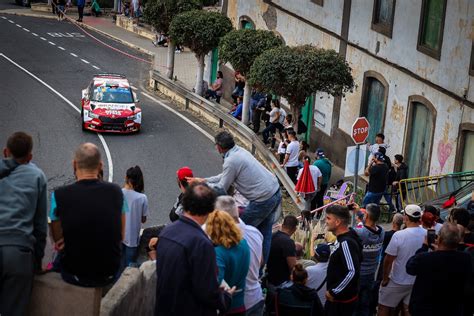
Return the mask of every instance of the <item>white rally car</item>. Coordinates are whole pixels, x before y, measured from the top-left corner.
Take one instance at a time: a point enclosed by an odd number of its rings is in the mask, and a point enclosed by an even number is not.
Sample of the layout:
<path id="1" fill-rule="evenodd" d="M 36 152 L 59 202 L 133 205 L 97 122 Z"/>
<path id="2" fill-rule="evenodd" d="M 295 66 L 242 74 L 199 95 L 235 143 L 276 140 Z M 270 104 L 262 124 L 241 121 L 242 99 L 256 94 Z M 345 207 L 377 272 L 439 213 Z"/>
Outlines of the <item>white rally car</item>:
<path id="1" fill-rule="evenodd" d="M 141 109 L 137 106 L 138 100 L 135 92 L 133 92 L 130 84 L 125 76 L 117 74 L 98 74 L 93 77 L 92 81 L 86 89 L 82 90 L 81 111 L 81 121 L 83 130 L 91 130 L 97 132 L 129 133 L 140 132 L 142 115 Z"/>

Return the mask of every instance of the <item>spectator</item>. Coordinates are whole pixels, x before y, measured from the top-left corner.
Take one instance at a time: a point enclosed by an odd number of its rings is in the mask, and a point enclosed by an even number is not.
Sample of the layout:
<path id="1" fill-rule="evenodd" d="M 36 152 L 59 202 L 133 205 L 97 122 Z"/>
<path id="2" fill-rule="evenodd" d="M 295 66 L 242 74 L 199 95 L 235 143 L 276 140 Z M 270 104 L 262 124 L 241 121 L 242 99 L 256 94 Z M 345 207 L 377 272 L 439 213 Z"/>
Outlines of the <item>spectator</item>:
<path id="1" fill-rule="evenodd" d="M 436 219 L 434 215 L 432 213 L 428 212 L 424 212 L 421 218 L 421 227 L 427 230 L 430 229 L 434 229 L 434 226 L 436 222 L 435 219 Z"/>
<path id="2" fill-rule="evenodd" d="M 215 209 L 224 211 L 231 215 L 235 222 L 239 227 L 250 249 L 250 263 L 245 285 L 244 299 L 247 316 L 262 316 L 264 305 L 264 300 L 261 286 L 259 280 L 259 271 L 263 259 L 262 254 L 262 250 L 263 236 L 254 226 L 247 225 L 240 219 L 238 209 L 235 200 L 229 196 L 220 196 L 216 199 Z"/>
<path id="3" fill-rule="evenodd" d="M 326 157 L 323 149 L 319 147 L 316 151 L 316 161 L 312 164 L 320 170 L 322 174 L 322 178 L 320 190 L 317 193 L 313 202 L 311 209 L 315 209 L 324 206 L 324 195 L 326 192 L 331 176 L 332 169 L 332 165 L 330 161 Z"/>
<path id="4" fill-rule="evenodd" d="M 398 154 L 399 155 L 395 155 L 394 164 L 395 171 L 396 173 L 394 181 L 392 183 L 392 187 L 396 195 L 396 208 L 399 213 L 402 209 L 401 198 L 406 196 L 407 191 L 406 189 L 406 185 L 403 183 L 400 191 L 400 181 L 408 178 L 408 166 L 402 161 L 404 160 L 403 156 Z"/>
<path id="5" fill-rule="evenodd" d="M 120 272 L 132 264 L 136 264 L 138 255 L 138 249 L 140 237 L 140 231 L 144 222 L 145 224 L 148 214 L 148 202 L 147 197 L 144 193 L 144 183 L 143 174 L 139 166 L 135 166 L 128 169 L 126 173 L 124 188 L 122 190 L 124 197 L 128 204 L 128 208 L 129 212 L 126 213 L 125 226 L 125 237 L 122 243 L 122 262 Z"/>
<path id="6" fill-rule="evenodd" d="M 306 285 L 311 288 L 315 289 L 318 293 L 319 298 L 323 306 L 326 302 L 326 295 L 325 297 L 326 289 L 326 285 L 327 271 L 328 263 L 331 251 L 329 245 L 323 243 L 317 245 L 314 251 L 314 258 L 317 262 L 316 265 L 308 267 L 306 269 L 308 273 L 308 280 Z"/>
<path id="7" fill-rule="evenodd" d="M 465 244 L 470 244 L 474 245 L 474 232 L 472 232 L 467 228 L 469 228 L 470 220 L 470 215 L 468 211 L 464 208 L 455 208 L 451 210 L 451 214 L 450 217 L 451 221 L 462 226 L 463 227 L 463 231 L 461 233 L 463 237 L 462 237 L 461 241 Z"/>
<path id="8" fill-rule="evenodd" d="M 379 147 L 379 153 L 383 154 L 384 161 L 387 166 L 388 169 L 386 179 L 386 187 L 383 196 L 389 207 L 389 211 L 393 213 L 396 213 L 395 207 L 393 204 L 393 195 L 395 195 L 395 190 L 393 186 L 392 185 L 396 178 L 396 172 L 394 167 L 390 159 L 386 154 L 386 148 L 384 147 Z"/>
<path id="9" fill-rule="evenodd" d="M 279 161 L 282 165 L 285 158 L 286 153 L 286 149 L 288 144 L 289 143 L 287 139 L 282 139 L 279 144 L 277 152 L 279 156 Z"/>
<path id="10" fill-rule="evenodd" d="M 278 296 L 277 303 L 278 301 L 277 315 L 286 316 L 303 315 L 316 316 L 323 315 L 323 308 L 318 296 L 318 294 L 316 290 L 307 286 L 308 277 L 308 273 L 301 264 L 296 264 L 292 271 L 291 276 L 292 284 L 288 287 L 284 287 L 277 289 Z"/>
<path id="11" fill-rule="evenodd" d="M 260 130 L 260 125 L 262 117 L 262 112 L 266 111 L 265 110 L 266 95 L 253 89 L 250 102 L 250 108 L 252 115 L 251 114 L 251 119 L 253 127 L 253 131 L 257 134 Z"/>
<path id="12" fill-rule="evenodd" d="M 57 6 L 56 10 L 58 17 L 58 21 L 62 21 L 64 18 L 65 8 L 66 4 L 66 0 L 57 0 Z"/>
<path id="13" fill-rule="evenodd" d="M 281 167 L 286 167 L 286 171 L 291 180 L 296 184 L 297 180 L 298 168 L 299 162 L 298 164 L 299 143 L 296 136 L 296 133 L 293 129 L 288 132 L 288 138 L 290 142 L 287 147 L 286 153 L 284 161 L 281 165 Z"/>
<path id="14" fill-rule="evenodd" d="M 82 22 L 83 20 L 83 13 L 85 4 L 85 0 L 77 0 L 78 17 L 77 22 Z"/>
<path id="15" fill-rule="evenodd" d="M 57 189 L 52 193 L 50 214 L 52 235 L 57 246 L 61 251 L 59 258 L 61 277 L 67 282 L 75 285 L 87 287 L 99 287 L 107 285 L 113 282 L 120 267 L 121 257 L 121 246 L 125 228 L 125 214 L 127 210 L 127 203 L 119 186 L 115 184 L 102 181 L 98 178 L 103 166 L 100 152 L 97 146 L 91 143 L 83 143 L 76 151 L 74 156 L 73 165 L 76 182 L 72 184 Z"/>
<path id="16" fill-rule="evenodd" d="M 367 147 L 370 154 L 368 160 L 369 162 L 373 160 L 375 153 L 379 152 L 379 148 L 382 147 L 386 148 L 387 150 L 390 146 L 388 144 L 384 143 L 385 138 L 384 134 L 380 133 L 379 132 L 376 136 L 375 140 L 375 144 L 373 144 L 367 143 Z"/>
<path id="17" fill-rule="evenodd" d="M 395 232 L 385 252 L 386 253 L 383 265 L 383 277 L 379 294 L 379 316 L 390 315 L 392 310 L 398 306 L 401 301 L 403 301 L 403 307 L 406 312 L 408 311 L 408 305 L 415 277 L 408 275 L 405 268 L 408 260 L 421 246 L 426 235 L 426 230 L 420 227 L 420 221 L 422 214 L 420 207 L 416 205 L 410 204 L 405 207 L 404 215 L 405 229 Z"/>
<path id="18" fill-rule="evenodd" d="M 92 14 L 96 17 L 99 17 L 102 13 L 101 9 L 97 1 L 98 0 L 93 0 L 92 4 L 91 5 L 91 10 Z M 58 0 L 60 1 L 62 0 Z"/>
<path id="19" fill-rule="evenodd" d="M 219 153 L 223 155 L 224 159 L 223 169 L 222 173 L 216 176 L 204 179 L 196 178 L 187 179 L 188 181 L 195 182 L 207 182 L 214 186 L 221 188 L 227 192 L 232 184 L 238 192 L 250 202 L 241 217 L 244 222 L 257 228 L 262 234 L 264 238 L 263 247 L 264 262 L 266 263 L 270 249 L 272 230 L 274 215 L 281 202 L 281 194 L 277 178 L 268 170 L 246 150 L 236 145 L 231 134 L 225 131 L 217 134 L 215 138 L 216 147 Z"/>
<path id="20" fill-rule="evenodd" d="M 298 154 L 299 168 L 303 168 L 304 160 L 304 158 L 308 156 L 308 154 L 309 144 L 305 141 L 301 141 L 300 144 L 300 150 Z"/>
<path id="21" fill-rule="evenodd" d="M 243 108 L 243 98 L 240 96 L 239 96 L 235 99 L 237 100 L 236 103 L 237 104 L 234 110 L 229 113 L 235 118 L 239 120 L 241 120 L 242 116 Z"/>
<path id="22" fill-rule="evenodd" d="M 250 252 L 249 247 L 241 231 L 230 215 L 223 211 L 217 210 L 209 214 L 206 224 L 206 231 L 215 247 L 216 256 L 218 271 L 218 284 L 226 283 L 231 287 L 236 287 L 236 291 L 232 298 L 231 306 L 226 315 L 245 315 L 244 294 L 246 277 L 248 273 L 250 261 Z"/>
<path id="23" fill-rule="evenodd" d="M 217 78 L 216 80 L 207 91 L 205 95 L 206 99 L 210 99 L 211 98 L 215 99 L 217 103 L 219 103 L 223 93 L 223 75 L 222 71 L 218 71 L 217 74 Z"/>
<path id="24" fill-rule="evenodd" d="M 355 228 L 363 228 L 365 223 L 366 211 L 365 209 L 359 209 L 354 211 L 356 212 L 355 216 L 355 221 L 356 223 Z"/>
<path id="25" fill-rule="evenodd" d="M 178 186 L 181 192 L 177 198 L 177 199 L 170 212 L 169 217 L 172 222 L 173 222 L 179 219 L 179 217 L 183 214 L 182 203 L 182 199 L 185 191 L 189 185 L 188 182 L 187 178 L 192 178 L 193 176 L 193 172 L 191 168 L 187 167 L 183 167 L 177 170 L 177 180 Z"/>
<path id="26" fill-rule="evenodd" d="M 358 296 L 358 290 L 360 273 L 360 269 L 362 258 L 362 246 L 361 241 L 357 234 L 353 229 L 349 228 L 351 217 L 350 213 L 347 207 L 339 205 L 330 205 L 326 211 L 326 219 L 327 229 L 337 237 L 335 248 L 329 260 L 327 272 L 327 285 L 325 309 L 328 316 L 335 315 L 352 315 L 355 309 Z"/>
<path id="27" fill-rule="evenodd" d="M 283 124 L 284 130 L 293 129 L 293 117 L 291 113 L 288 113 L 285 118 Z"/>
<path id="28" fill-rule="evenodd" d="M 446 223 L 442 227 L 438 238 L 434 245 L 429 245 L 426 239 L 421 248 L 407 261 L 406 268 L 407 273 L 416 278 L 413 287 L 409 304 L 409 311 L 411 316 L 424 315 L 445 315 L 460 316 L 464 315 L 464 304 L 465 290 L 472 273 L 472 267 L 470 255 L 456 250 L 461 239 L 458 227 L 452 223 Z M 434 251 L 428 252 L 430 247 L 434 247 Z"/>
<path id="29" fill-rule="evenodd" d="M 365 171 L 365 175 L 369 177 L 368 189 L 363 201 L 363 207 L 366 207 L 367 204 L 372 203 L 379 204 L 382 197 L 384 193 L 386 188 L 388 169 L 387 165 L 385 163 L 383 154 L 379 152 L 376 152 L 372 161 L 370 162 Z"/>
<path id="30" fill-rule="evenodd" d="M 311 211 L 312 209 L 311 207 L 313 199 L 314 199 L 317 193 L 321 188 L 322 178 L 322 174 L 318 167 L 311 165 L 311 161 L 309 156 L 305 156 L 303 160 L 308 161 L 309 165 L 310 163 L 309 168 L 315 189 L 315 192 L 310 193 L 306 193 L 304 194 L 305 206 L 305 210 L 307 211 Z M 304 169 L 300 169 L 297 176 L 297 180 L 300 180 L 301 177 Z"/>
<path id="31" fill-rule="evenodd" d="M 235 86 L 231 96 L 235 103 L 238 97 L 242 97 L 244 93 L 245 82 L 245 78 L 238 70 L 234 72 L 234 76 Z"/>
<path id="32" fill-rule="evenodd" d="M 175 222 L 162 229 L 157 246 L 157 282 L 155 315 L 217 315 L 217 310 L 224 314 L 231 305 L 231 296 L 235 291 L 235 286 L 226 292 L 220 289 L 216 274 L 218 270 L 216 262 L 216 254 L 212 243 L 201 227 L 205 222 L 208 216 L 213 210 L 216 196 L 212 189 L 205 184 L 195 184 L 188 187 L 184 194 L 182 202 L 184 211 L 182 216 Z"/>
<path id="33" fill-rule="evenodd" d="M 299 243 L 300 242 L 295 242 L 296 258 L 296 263 L 299 264 L 300 264 L 306 269 L 310 266 L 314 266 L 316 263 L 312 260 L 303 258 L 305 257 L 305 250 L 303 244 Z"/>
<path id="34" fill-rule="evenodd" d="M 47 232 L 47 180 L 43 172 L 35 165 L 31 163 L 33 142 L 32 137 L 24 132 L 16 132 L 8 138 L 6 146 L 3 150 L 4 159 L 0 160 L 0 259 L 0 315 L 25 315 L 30 298 L 34 273 L 41 271 Z"/>
<path id="35" fill-rule="evenodd" d="M 361 228 L 356 228 L 356 231 L 362 241 L 363 250 L 362 252 L 363 258 L 361 264 L 360 276 L 359 299 L 357 303 L 356 314 L 361 316 L 370 315 L 370 310 L 372 293 L 375 282 L 375 274 L 379 264 L 379 260 L 383 245 L 384 237 L 385 232 L 381 226 L 377 225 L 381 213 L 380 208 L 378 205 L 372 203 L 367 205 L 366 210 L 366 214 L 365 225 Z"/>
<path id="36" fill-rule="evenodd" d="M 295 242 L 290 238 L 295 232 L 297 228 L 298 222 L 297 218 L 292 215 L 286 215 L 280 230 L 274 233 L 272 237 L 270 254 L 267 265 L 268 277 L 269 283 L 275 287 L 280 285 L 285 282 L 290 280 L 291 271 L 292 271 L 296 263 L 296 249 Z"/>
<path id="37" fill-rule="evenodd" d="M 270 143 L 268 139 L 270 135 L 270 133 L 275 133 L 277 129 L 281 132 L 282 132 L 284 128 L 282 124 L 280 122 L 281 111 L 280 110 L 280 105 L 279 101 L 275 99 L 271 101 L 272 106 L 272 110 L 269 113 L 269 123 L 267 127 L 262 131 L 263 142 L 266 144 Z"/>
<path id="38" fill-rule="evenodd" d="M 440 212 L 438 208 L 432 205 L 425 205 L 424 209 L 424 213 L 430 213 L 434 215 L 435 219 L 434 228 L 436 232 L 437 236 L 442 226 L 442 223 L 438 222 L 440 221 L 440 217 L 439 219 Z"/>

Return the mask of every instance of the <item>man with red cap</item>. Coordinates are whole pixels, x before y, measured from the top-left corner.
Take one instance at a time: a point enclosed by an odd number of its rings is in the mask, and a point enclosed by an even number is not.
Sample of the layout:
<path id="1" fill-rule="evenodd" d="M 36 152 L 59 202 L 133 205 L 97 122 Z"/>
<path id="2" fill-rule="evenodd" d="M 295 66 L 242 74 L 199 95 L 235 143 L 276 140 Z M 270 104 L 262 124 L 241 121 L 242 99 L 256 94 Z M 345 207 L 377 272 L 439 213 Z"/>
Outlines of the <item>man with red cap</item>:
<path id="1" fill-rule="evenodd" d="M 192 169 L 186 166 L 177 170 L 177 181 L 179 188 L 181 192 L 177 198 L 177 199 L 170 212 L 169 217 L 172 222 L 173 222 L 179 219 L 179 216 L 181 216 L 183 212 L 182 207 L 182 203 L 181 205 L 183 195 L 186 189 L 189 185 L 187 179 L 187 178 L 191 178 L 193 177 L 193 173 Z"/>

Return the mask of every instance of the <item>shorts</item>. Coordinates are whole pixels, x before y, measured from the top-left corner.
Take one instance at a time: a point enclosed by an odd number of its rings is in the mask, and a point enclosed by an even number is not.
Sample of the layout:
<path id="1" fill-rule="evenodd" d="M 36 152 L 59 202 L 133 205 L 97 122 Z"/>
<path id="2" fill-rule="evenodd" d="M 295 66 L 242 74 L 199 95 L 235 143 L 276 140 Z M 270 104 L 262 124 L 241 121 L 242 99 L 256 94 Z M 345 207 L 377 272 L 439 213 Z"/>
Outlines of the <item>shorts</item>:
<path id="1" fill-rule="evenodd" d="M 403 300 L 403 303 L 408 306 L 413 286 L 414 285 L 404 285 L 398 284 L 389 279 L 389 283 L 385 287 L 381 286 L 379 290 L 379 304 L 389 307 L 393 308 L 397 307 L 399 303 Z"/>

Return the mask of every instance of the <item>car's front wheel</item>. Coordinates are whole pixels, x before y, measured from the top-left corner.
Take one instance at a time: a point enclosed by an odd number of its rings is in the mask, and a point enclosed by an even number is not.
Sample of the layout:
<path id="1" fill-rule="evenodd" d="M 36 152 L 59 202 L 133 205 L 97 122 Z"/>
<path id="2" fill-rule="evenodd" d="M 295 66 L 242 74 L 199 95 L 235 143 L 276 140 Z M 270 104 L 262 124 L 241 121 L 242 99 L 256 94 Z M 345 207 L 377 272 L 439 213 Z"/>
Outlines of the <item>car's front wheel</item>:
<path id="1" fill-rule="evenodd" d="M 86 131 L 87 130 L 84 125 L 84 112 L 82 108 L 81 110 L 81 126 L 83 131 Z"/>

